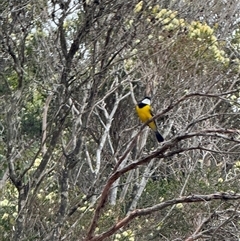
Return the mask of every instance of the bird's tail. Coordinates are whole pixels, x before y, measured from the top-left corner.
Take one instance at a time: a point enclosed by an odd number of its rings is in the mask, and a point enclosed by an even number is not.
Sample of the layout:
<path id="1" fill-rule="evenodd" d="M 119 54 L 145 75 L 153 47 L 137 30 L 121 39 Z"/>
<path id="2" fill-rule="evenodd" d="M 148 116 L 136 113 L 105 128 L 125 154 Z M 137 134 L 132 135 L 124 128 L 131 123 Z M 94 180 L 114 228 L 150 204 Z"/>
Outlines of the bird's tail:
<path id="1" fill-rule="evenodd" d="M 156 139 L 157 137 L 158 142 L 163 142 L 164 140 L 164 139 L 161 134 L 157 131 L 155 131 Z"/>

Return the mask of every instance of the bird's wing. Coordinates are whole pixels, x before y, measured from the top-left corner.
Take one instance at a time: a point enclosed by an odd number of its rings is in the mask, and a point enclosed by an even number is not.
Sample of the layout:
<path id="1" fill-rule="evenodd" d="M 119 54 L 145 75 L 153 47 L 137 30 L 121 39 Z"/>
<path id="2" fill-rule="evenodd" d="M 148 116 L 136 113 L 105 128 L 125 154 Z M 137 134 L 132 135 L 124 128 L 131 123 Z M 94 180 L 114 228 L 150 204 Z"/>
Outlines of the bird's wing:
<path id="1" fill-rule="evenodd" d="M 151 116 L 152 119 L 154 115 L 151 107 L 150 110 L 149 109 Z M 156 121 L 155 120 L 153 121 L 155 124 L 156 126 Z"/>
<path id="2" fill-rule="evenodd" d="M 154 116 L 152 109 L 151 107 L 149 110 L 152 117 Z"/>

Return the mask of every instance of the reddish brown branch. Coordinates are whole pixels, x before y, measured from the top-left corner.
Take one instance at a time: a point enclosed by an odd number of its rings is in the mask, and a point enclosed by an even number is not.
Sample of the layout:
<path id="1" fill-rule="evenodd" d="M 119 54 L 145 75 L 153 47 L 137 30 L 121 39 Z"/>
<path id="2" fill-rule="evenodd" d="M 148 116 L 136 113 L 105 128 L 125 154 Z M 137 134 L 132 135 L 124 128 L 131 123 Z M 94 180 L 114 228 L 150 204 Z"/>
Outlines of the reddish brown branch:
<path id="1" fill-rule="evenodd" d="M 143 126 L 145 126 L 151 122 L 151 121 L 156 119 L 162 116 L 166 113 L 173 109 L 176 106 L 182 102 L 190 98 L 195 97 L 201 97 L 218 98 L 222 98 L 220 97 L 224 96 L 235 93 L 235 92 L 239 91 L 239 89 L 235 89 L 235 90 L 228 91 L 223 93 L 208 93 L 210 94 L 204 93 L 200 93 L 198 92 L 192 93 L 185 95 L 182 97 L 171 103 L 161 112 L 157 114 L 150 120 Z"/>
<path id="2" fill-rule="evenodd" d="M 115 171 L 117 169 L 115 166 L 114 170 L 115 172 L 111 176 L 105 186 L 100 197 L 100 199 L 96 208 L 93 219 L 88 232 L 86 240 L 91 240 L 92 237 L 102 210 L 105 205 L 111 187 L 114 182 L 121 176 L 125 173 L 136 168 L 141 165 L 147 163 L 156 157 L 161 158 L 169 157 L 183 152 L 203 148 L 200 146 L 195 146 L 188 148 L 184 148 L 166 152 L 168 150 L 174 146 L 180 141 L 186 139 L 191 138 L 195 136 L 210 136 L 227 139 L 226 140 L 239 142 L 240 141 L 220 135 L 221 134 L 237 134 L 239 130 L 227 129 L 206 129 L 199 132 L 188 133 L 175 137 L 171 140 L 167 142 L 156 151 L 145 157 L 136 162 L 134 162 L 121 169 L 122 170 Z M 136 136 L 135 136 L 129 148 L 124 155 L 127 155 L 128 152 L 130 152 L 135 140 L 136 140 Z M 123 157 L 121 157 L 117 165 L 123 160 Z"/>
<path id="3" fill-rule="evenodd" d="M 137 209 L 133 211 L 127 216 L 115 224 L 107 231 L 97 236 L 88 238 L 84 241 L 101 241 L 115 233 L 118 230 L 122 227 L 127 225 L 130 221 L 139 216 L 144 216 L 152 213 L 158 211 L 162 210 L 170 206 L 172 206 L 179 203 L 183 203 L 204 202 L 208 202 L 214 200 L 221 200 L 225 201 L 232 200 L 239 200 L 240 198 L 240 193 L 236 194 L 224 193 L 213 193 L 215 194 L 203 195 L 194 195 L 186 196 L 166 201 L 148 208 L 138 209 Z"/>

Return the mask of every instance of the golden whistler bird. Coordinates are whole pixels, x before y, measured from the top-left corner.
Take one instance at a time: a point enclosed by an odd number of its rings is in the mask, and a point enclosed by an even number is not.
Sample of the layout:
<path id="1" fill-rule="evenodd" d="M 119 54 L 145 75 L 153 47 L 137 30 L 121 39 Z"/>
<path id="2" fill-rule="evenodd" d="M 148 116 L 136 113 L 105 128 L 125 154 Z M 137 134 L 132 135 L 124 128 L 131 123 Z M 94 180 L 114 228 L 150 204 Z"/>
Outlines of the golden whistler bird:
<path id="1" fill-rule="evenodd" d="M 150 104 L 151 104 L 151 99 L 149 97 L 145 97 L 143 100 L 136 105 L 136 111 L 140 120 L 144 123 L 145 123 L 150 120 L 153 116 Z M 151 121 L 148 125 L 155 133 L 156 137 L 159 143 L 164 141 L 164 139 L 160 133 L 158 132 L 156 123 L 155 121 Z"/>

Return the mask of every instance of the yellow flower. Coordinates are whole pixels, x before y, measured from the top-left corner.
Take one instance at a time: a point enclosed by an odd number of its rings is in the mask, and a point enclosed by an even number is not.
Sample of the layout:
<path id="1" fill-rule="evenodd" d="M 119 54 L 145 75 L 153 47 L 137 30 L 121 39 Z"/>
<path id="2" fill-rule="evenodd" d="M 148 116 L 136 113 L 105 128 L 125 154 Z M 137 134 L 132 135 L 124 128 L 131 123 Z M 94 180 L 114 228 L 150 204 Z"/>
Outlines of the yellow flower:
<path id="1" fill-rule="evenodd" d="M 167 9 L 162 9 L 156 16 L 156 17 L 154 18 L 159 19 L 163 16 L 168 12 Z"/>
<path id="2" fill-rule="evenodd" d="M 0 202 L 0 207 L 9 206 L 9 201 L 6 199 L 4 199 L 4 200 Z"/>
<path id="3" fill-rule="evenodd" d="M 155 5 L 152 10 L 152 13 L 155 14 L 159 11 L 160 6 L 159 5 Z"/>
<path id="4" fill-rule="evenodd" d="M 150 34 L 149 36 L 148 34 L 148 39 L 152 39 L 153 37 L 154 36 Z"/>
<path id="5" fill-rule="evenodd" d="M 143 5 L 143 1 L 141 1 L 137 4 L 136 5 L 134 9 L 134 13 L 139 13 L 142 9 Z"/>
<path id="6" fill-rule="evenodd" d="M 214 36 L 211 36 L 210 39 L 212 42 L 216 42 L 217 40 L 218 39 Z"/>
<path id="7" fill-rule="evenodd" d="M 120 239 L 121 238 L 121 234 L 117 233 L 115 236 L 115 238 Z"/>
<path id="8" fill-rule="evenodd" d="M 132 18 L 130 21 L 129 19 L 129 26 L 132 26 L 133 22 L 134 22 Z"/>
<path id="9" fill-rule="evenodd" d="M 84 206 L 80 208 L 77 209 L 80 211 L 84 212 L 87 208 L 88 207 Z"/>
<path id="10" fill-rule="evenodd" d="M 3 217 L 2 215 L 2 220 L 4 220 L 8 219 L 9 215 L 8 213 L 4 213 Z"/>
<path id="11" fill-rule="evenodd" d="M 175 18 L 171 20 L 173 21 L 171 23 L 175 25 L 180 25 L 179 22 L 179 20 Z"/>
<path id="12" fill-rule="evenodd" d="M 193 32 L 195 36 L 200 36 L 201 32 L 200 33 L 200 29 L 195 29 Z"/>
<path id="13" fill-rule="evenodd" d="M 240 168 L 240 161 L 237 161 L 234 166 L 237 168 Z"/>
<path id="14" fill-rule="evenodd" d="M 176 26 L 172 24 L 167 24 L 169 25 L 164 26 L 164 29 L 170 31 L 168 30 L 172 30 L 176 28 Z"/>
<path id="15" fill-rule="evenodd" d="M 178 12 L 174 12 L 172 13 L 171 13 L 169 17 L 172 19 L 176 17 L 177 13 Z"/>
<path id="16" fill-rule="evenodd" d="M 192 21 L 191 24 L 193 27 L 196 26 L 197 26 L 197 22 L 196 21 Z"/>
<path id="17" fill-rule="evenodd" d="M 134 55 L 138 52 L 138 48 L 137 50 L 136 48 L 132 50 L 131 53 L 131 54 L 135 54 Z"/>
<path id="18" fill-rule="evenodd" d="M 180 26 L 184 26 L 185 24 L 185 23 L 184 19 L 179 19 L 179 22 Z"/>
<path id="19" fill-rule="evenodd" d="M 161 202 L 165 199 L 163 197 L 159 197 L 159 201 Z"/>
<path id="20" fill-rule="evenodd" d="M 220 183 L 224 182 L 223 181 L 223 178 L 219 178 L 218 181 Z"/>
<path id="21" fill-rule="evenodd" d="M 183 208 L 183 204 L 182 203 L 178 203 L 177 205 L 176 203 L 176 208 L 178 209 L 182 209 Z"/>
<path id="22" fill-rule="evenodd" d="M 164 24 L 167 24 L 171 22 L 171 19 L 169 18 L 165 18 L 163 21 Z"/>
<path id="23" fill-rule="evenodd" d="M 98 232 L 99 231 L 99 227 L 96 227 L 95 232 Z"/>

